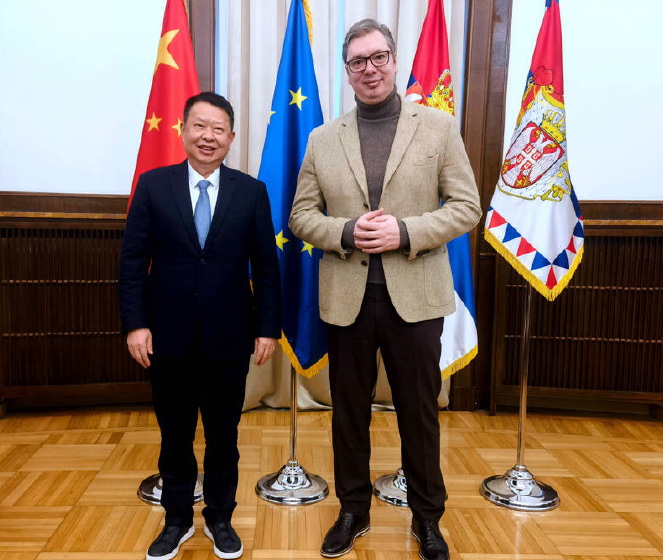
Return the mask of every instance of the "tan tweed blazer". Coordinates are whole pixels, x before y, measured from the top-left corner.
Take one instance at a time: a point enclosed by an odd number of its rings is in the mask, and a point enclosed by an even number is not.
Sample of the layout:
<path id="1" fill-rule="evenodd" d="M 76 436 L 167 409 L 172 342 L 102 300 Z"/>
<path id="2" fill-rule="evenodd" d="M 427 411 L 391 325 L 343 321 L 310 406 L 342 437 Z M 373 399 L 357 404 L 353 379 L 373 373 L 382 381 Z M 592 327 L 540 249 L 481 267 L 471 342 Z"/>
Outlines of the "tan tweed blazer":
<path id="1" fill-rule="evenodd" d="M 398 313 L 407 323 L 450 315 L 455 309 L 452 277 L 445 243 L 472 229 L 479 221 L 481 213 L 475 180 L 454 118 L 441 111 L 407 102 L 401 98 L 401 113 L 386 170 L 380 207 L 405 223 L 410 241 L 410 253 L 400 250 L 383 253 L 382 260 L 389 294 Z M 352 325 L 359 312 L 367 280 L 369 256 L 358 249 L 346 254 L 340 244 L 345 223 L 369 211 L 369 197 L 359 141 L 356 109 L 311 132 L 299 176 L 297 189 L 288 225 L 295 235 L 325 252 L 320 264 L 320 316 L 326 322 L 341 326 Z"/>

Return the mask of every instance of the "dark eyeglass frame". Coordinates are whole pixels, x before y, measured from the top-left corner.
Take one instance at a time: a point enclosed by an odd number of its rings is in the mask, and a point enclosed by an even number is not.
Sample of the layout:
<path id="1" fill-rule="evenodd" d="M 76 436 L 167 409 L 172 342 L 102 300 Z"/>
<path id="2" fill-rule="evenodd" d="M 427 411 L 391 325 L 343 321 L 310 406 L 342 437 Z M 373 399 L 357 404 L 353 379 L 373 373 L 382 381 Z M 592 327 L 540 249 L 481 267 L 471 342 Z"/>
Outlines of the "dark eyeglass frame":
<path id="1" fill-rule="evenodd" d="M 384 66 L 388 64 L 390 60 L 390 56 L 393 53 L 389 50 L 385 50 L 383 51 L 377 51 L 366 57 L 356 57 L 346 62 L 346 66 L 348 70 L 352 73 L 359 73 L 365 71 L 367 67 L 368 61 L 370 60 L 372 65 L 376 68 Z M 382 63 L 376 63 L 374 57 L 386 54 L 386 60 Z M 352 64 L 355 63 L 361 63 L 361 65 L 353 69 Z"/>

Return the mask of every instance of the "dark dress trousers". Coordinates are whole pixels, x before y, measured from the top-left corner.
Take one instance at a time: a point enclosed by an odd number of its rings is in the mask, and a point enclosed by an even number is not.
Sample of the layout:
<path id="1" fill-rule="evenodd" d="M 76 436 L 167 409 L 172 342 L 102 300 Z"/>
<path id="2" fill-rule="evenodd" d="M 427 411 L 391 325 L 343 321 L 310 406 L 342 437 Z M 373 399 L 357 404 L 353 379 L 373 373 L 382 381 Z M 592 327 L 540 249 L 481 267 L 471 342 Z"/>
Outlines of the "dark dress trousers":
<path id="1" fill-rule="evenodd" d="M 188 164 L 184 163 L 152 170 L 140 176 L 130 208 L 121 252 L 119 282 L 120 307 L 123 331 L 149 327 L 154 337 L 150 371 L 155 410 L 162 437 L 159 468 L 163 481 L 162 504 L 166 510 L 166 523 L 188 525 L 193 519 L 193 493 L 197 472 L 193 446 L 199 409 L 202 416 L 206 442 L 204 473 L 205 518 L 211 523 L 229 520 L 234 509 L 237 483 L 237 428 L 243 404 L 246 377 L 255 337 L 280 338 L 281 300 L 279 270 L 269 200 L 263 183 L 241 172 L 221 166 L 219 194 L 205 246 L 200 246 L 194 222 L 188 179 Z"/>

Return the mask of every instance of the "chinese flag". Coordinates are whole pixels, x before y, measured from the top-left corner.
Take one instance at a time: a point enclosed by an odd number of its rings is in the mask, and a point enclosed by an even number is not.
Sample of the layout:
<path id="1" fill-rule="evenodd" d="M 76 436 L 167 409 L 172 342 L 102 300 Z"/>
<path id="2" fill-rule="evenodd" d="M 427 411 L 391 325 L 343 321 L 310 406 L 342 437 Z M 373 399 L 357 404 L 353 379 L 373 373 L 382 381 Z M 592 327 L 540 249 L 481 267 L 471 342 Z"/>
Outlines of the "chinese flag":
<path id="1" fill-rule="evenodd" d="M 200 92 L 185 4 L 186 0 L 167 0 L 151 89 L 129 201 L 130 205 L 139 176 L 146 171 L 162 166 L 171 165 L 183 161 L 186 157 L 181 138 L 183 121 L 183 108 L 187 99 Z"/>

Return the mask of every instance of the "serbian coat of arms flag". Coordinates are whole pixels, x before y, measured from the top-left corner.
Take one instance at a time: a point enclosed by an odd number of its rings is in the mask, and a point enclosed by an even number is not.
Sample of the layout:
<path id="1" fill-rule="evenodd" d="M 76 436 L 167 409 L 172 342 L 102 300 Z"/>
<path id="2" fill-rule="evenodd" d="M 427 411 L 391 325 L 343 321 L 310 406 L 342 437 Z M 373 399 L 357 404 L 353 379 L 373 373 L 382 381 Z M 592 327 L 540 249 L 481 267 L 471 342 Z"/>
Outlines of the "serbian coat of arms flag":
<path id="1" fill-rule="evenodd" d="M 564 99 L 561 26 L 559 0 L 547 0 L 545 13 L 533 55 L 516 127 L 502 165 L 497 185 L 485 222 L 485 238 L 537 291 L 550 300 L 554 300 L 568 284 L 582 258 L 584 237 L 583 220 L 576 194 L 570 179 L 567 158 L 566 123 Z"/>
<path id="2" fill-rule="evenodd" d="M 414 60 L 406 96 L 407 100 L 439 109 L 454 115 L 454 107 L 446 24 L 443 0 L 429 0 L 428 8 Z M 443 333 L 441 338 L 442 348 L 440 367 L 443 379 L 448 377 L 466 365 L 478 354 L 478 344 L 469 233 L 448 242 L 447 248 L 453 276 L 456 306 L 456 312 L 445 318 Z"/>

